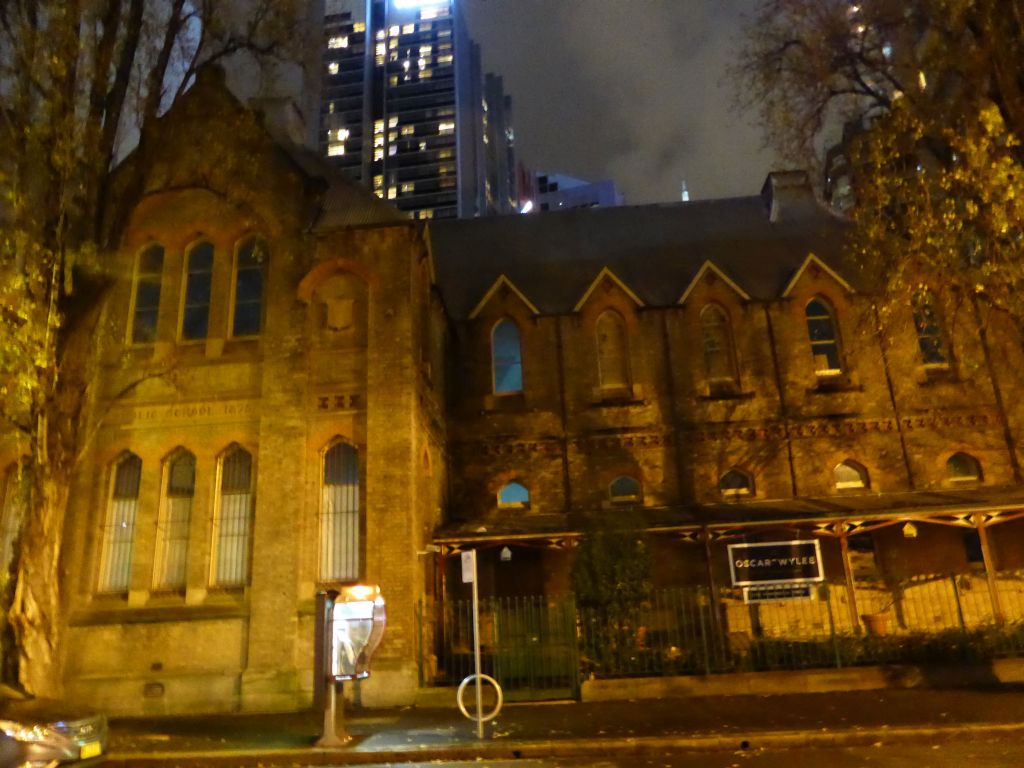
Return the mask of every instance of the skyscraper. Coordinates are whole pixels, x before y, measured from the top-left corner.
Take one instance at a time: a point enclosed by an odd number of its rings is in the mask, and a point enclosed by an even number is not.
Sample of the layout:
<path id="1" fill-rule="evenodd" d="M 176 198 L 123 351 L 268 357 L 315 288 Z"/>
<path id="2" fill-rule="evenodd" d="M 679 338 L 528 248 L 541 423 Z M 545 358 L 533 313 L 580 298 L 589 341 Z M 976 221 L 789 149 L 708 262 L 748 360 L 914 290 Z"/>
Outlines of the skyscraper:
<path id="1" fill-rule="evenodd" d="M 500 78 L 482 78 L 479 48 L 470 38 L 457 0 L 325 0 L 320 133 L 320 150 L 346 174 L 418 218 L 450 218 L 509 212 L 514 204 L 514 187 L 509 169 L 513 135 L 507 121 L 511 104 L 502 91 Z"/>

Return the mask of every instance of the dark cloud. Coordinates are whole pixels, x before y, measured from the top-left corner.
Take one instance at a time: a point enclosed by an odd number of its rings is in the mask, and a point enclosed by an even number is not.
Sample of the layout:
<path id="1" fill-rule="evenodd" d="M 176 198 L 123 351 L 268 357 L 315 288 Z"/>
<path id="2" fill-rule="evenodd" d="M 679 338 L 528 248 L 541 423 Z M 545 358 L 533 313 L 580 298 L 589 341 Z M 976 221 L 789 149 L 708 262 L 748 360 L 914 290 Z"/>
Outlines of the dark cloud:
<path id="1" fill-rule="evenodd" d="M 694 198 L 755 194 L 772 164 L 772 156 L 762 149 L 759 131 L 729 109 L 734 97 L 725 72 L 737 49 L 742 11 L 750 8 L 750 0 L 463 0 L 472 36 L 481 44 L 485 67 L 504 76 L 506 91 L 512 95 L 519 156 L 533 169 L 563 172 L 591 179 L 614 178 L 630 203 L 678 200 L 683 178 Z"/>

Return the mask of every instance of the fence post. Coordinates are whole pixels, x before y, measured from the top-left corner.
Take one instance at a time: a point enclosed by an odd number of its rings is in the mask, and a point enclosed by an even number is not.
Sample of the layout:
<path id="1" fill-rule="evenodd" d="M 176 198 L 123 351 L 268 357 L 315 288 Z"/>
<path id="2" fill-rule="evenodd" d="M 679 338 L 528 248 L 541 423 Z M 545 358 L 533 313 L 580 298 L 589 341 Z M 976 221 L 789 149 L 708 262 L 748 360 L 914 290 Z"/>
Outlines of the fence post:
<path id="1" fill-rule="evenodd" d="M 957 579 L 955 574 L 950 576 L 956 607 L 959 625 L 962 631 L 966 631 L 966 626 Z"/>
<path id="2" fill-rule="evenodd" d="M 988 533 L 983 514 L 975 513 L 973 517 L 973 521 L 977 528 L 984 564 L 994 619 L 996 624 L 1001 626 L 1004 622 L 998 592 L 998 586 L 996 580 L 996 573 L 988 539 Z"/>
<path id="3" fill-rule="evenodd" d="M 698 587 L 697 602 L 697 611 L 699 619 L 700 630 L 704 660 L 705 674 L 710 676 L 711 672 L 711 664 L 707 631 L 704 618 L 704 610 L 707 602 L 702 590 Z"/>
<path id="4" fill-rule="evenodd" d="M 825 594 L 826 603 L 830 629 L 830 633 L 835 659 L 836 667 L 841 669 L 841 657 L 838 643 L 835 623 L 831 601 L 831 590 L 827 583 L 821 586 Z"/>

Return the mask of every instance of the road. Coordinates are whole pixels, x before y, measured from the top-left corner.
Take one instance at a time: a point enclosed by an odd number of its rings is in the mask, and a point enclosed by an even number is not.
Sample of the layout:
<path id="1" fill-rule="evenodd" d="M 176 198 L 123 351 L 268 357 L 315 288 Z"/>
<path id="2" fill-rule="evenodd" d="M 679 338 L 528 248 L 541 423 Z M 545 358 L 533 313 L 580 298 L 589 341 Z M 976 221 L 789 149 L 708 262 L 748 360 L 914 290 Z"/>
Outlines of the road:
<path id="1" fill-rule="evenodd" d="M 750 750 L 727 752 L 668 753 L 641 757 L 632 754 L 598 759 L 559 759 L 487 760 L 468 762 L 405 763 L 401 768 L 806 768 L 824 766 L 828 768 L 980 768 L 1012 768 L 1024 763 L 1024 744 L 1014 739 L 994 740 L 888 745 L 855 748 Z M 399 768 L 393 764 L 389 766 L 366 766 L 362 768 Z"/>

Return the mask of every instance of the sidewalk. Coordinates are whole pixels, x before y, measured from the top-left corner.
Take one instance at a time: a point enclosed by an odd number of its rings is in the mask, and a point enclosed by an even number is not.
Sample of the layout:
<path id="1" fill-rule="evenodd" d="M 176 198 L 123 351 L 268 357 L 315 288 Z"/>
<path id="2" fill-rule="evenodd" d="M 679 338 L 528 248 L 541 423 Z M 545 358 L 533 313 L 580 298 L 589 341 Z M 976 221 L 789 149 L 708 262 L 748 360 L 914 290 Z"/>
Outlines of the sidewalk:
<path id="1" fill-rule="evenodd" d="M 324 750 L 312 746 L 320 726 L 313 714 L 231 715 L 112 721 L 108 766 L 180 765 L 277 766 L 419 762 L 449 760 L 605 755 L 609 753 L 836 745 L 847 746 L 925 739 L 970 738 L 1024 732 L 1024 687 L 1006 686 L 994 689 L 900 690 L 837 693 L 685 698 L 579 704 L 574 702 L 511 704 L 505 707 L 483 742 L 476 739 L 475 725 L 453 709 L 347 710 L 345 723 L 354 740 L 345 748 Z"/>

